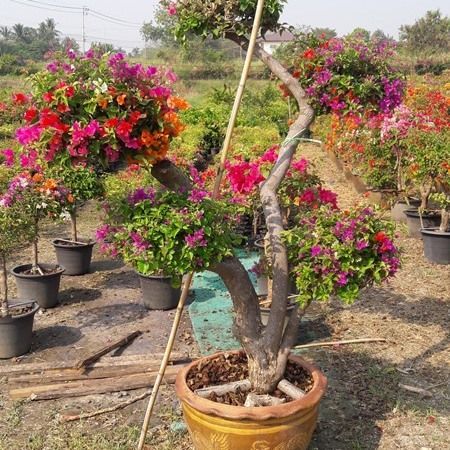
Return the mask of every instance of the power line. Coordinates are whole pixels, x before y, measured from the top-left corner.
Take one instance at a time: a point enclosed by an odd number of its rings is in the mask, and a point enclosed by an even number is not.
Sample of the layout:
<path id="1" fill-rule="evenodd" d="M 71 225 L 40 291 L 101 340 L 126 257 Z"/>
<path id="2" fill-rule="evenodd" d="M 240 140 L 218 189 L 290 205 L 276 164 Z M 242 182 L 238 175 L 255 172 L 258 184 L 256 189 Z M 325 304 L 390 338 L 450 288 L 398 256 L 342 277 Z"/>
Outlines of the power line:
<path id="1" fill-rule="evenodd" d="M 40 6 L 22 2 L 23 1 L 15 0 L 10 0 L 11 2 L 25 6 L 31 7 L 43 10 L 51 11 L 56 12 L 74 14 L 79 14 L 79 11 L 63 10 L 54 9 L 46 7 Z"/>
<path id="2" fill-rule="evenodd" d="M 132 22 L 111 16 L 107 15 L 92 9 L 88 8 L 88 12 L 89 11 L 103 17 L 111 19 L 119 22 L 123 22 L 125 24 L 139 26 L 142 24 L 140 23 Z"/>
<path id="3" fill-rule="evenodd" d="M 50 3 L 40 1 L 36 0 L 25 0 L 25 1 L 42 5 L 49 6 L 66 9 L 77 10 L 79 11 L 82 10 L 82 7 L 78 7 L 61 5 Z"/>
<path id="4" fill-rule="evenodd" d="M 108 19 L 98 15 L 94 12 L 92 10 L 88 10 L 88 13 L 90 13 L 90 15 L 98 19 L 112 24 L 126 27 L 135 29 L 137 27 L 134 25 L 129 25 L 124 23 L 112 21 L 111 19 Z"/>

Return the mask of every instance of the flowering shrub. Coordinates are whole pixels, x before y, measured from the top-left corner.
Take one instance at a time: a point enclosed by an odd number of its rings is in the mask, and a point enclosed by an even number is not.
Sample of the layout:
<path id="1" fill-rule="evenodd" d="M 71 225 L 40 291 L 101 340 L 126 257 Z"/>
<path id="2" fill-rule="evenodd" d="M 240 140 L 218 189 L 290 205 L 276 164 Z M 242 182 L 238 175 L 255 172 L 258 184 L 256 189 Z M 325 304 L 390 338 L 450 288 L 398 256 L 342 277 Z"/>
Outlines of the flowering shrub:
<path id="1" fill-rule="evenodd" d="M 384 41 L 368 43 L 354 37 L 327 39 L 308 34 L 305 38 L 306 49 L 294 59 L 293 64 L 295 68 L 293 74 L 299 81 L 309 98 L 312 105 L 318 114 L 333 112 L 341 115 L 351 112 L 360 114 L 380 110 L 384 112 L 390 111 L 401 103 L 405 84 L 398 73 L 391 68 L 388 62 L 394 51 L 390 42 Z"/>
<path id="2" fill-rule="evenodd" d="M 170 86 L 177 78 L 171 71 L 162 71 L 155 67 L 145 67 L 140 64 L 129 64 L 122 53 L 101 56 L 91 49 L 85 55 L 78 55 L 70 50 L 67 55 L 58 55 L 55 61 L 50 62 L 44 70 L 32 76 L 31 81 L 33 92 L 24 116 L 26 124 L 17 130 L 16 137 L 25 155 L 37 153 L 49 164 L 65 165 L 77 163 L 108 167 L 119 161 L 154 163 L 165 158 L 171 139 L 179 134 L 183 128 L 178 116 L 178 110 L 188 107 L 185 101 L 173 95 Z"/>
<path id="3" fill-rule="evenodd" d="M 229 208 L 224 203 L 212 201 L 206 192 L 195 189 L 188 194 L 184 194 L 165 191 L 157 192 L 152 188 L 139 188 L 126 199 L 112 208 L 106 207 L 107 215 L 105 223 L 97 232 L 97 237 L 103 250 L 114 257 L 119 257 L 131 265 L 140 273 L 145 275 L 156 274 L 172 277 L 174 284 L 179 284 L 183 274 L 195 271 L 201 271 L 231 255 L 233 246 L 239 240 L 232 230 L 232 222 Z"/>
<path id="4" fill-rule="evenodd" d="M 32 235 L 34 243 L 34 266 L 38 268 L 38 257 L 37 244 L 39 232 L 39 221 L 46 217 L 55 217 L 66 213 L 75 200 L 68 189 L 58 183 L 55 179 L 47 178 L 41 173 L 23 172 L 12 178 L 8 185 L 7 189 L 0 197 L 0 208 L 12 208 L 19 207 L 29 220 L 31 225 L 28 231 Z"/>
<path id="5" fill-rule="evenodd" d="M 295 278 L 299 294 L 298 301 L 304 306 L 315 300 L 324 302 L 334 295 L 348 303 L 354 302 L 362 288 L 373 283 L 379 283 L 395 275 L 399 267 L 399 252 L 393 243 L 393 225 L 377 218 L 371 209 L 355 210 L 347 212 L 336 211 L 326 207 L 322 207 L 304 216 L 293 229 L 285 232 L 285 240 L 292 269 L 291 273 Z"/>

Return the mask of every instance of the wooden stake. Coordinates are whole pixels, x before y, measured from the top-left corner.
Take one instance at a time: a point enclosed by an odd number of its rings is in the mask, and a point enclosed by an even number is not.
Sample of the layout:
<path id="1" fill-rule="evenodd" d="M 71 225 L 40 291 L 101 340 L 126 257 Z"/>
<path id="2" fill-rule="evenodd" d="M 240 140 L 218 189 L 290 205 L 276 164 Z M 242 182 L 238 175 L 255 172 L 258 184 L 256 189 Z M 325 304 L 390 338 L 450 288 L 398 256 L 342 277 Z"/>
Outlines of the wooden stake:
<path id="1" fill-rule="evenodd" d="M 85 246 L 90 244 L 91 242 L 92 241 L 84 242 L 80 242 L 80 241 L 64 239 L 59 238 L 54 241 L 70 244 L 73 244 L 81 246 Z"/>
<path id="2" fill-rule="evenodd" d="M 186 278 L 178 305 L 171 331 L 164 356 L 161 362 L 160 368 L 154 384 L 146 411 L 137 449 L 142 450 L 144 445 L 147 432 L 159 389 L 163 379 L 171 354 L 181 319 L 185 303 L 188 296 L 190 287 L 193 279 L 194 274 L 190 273 Z"/>
<path id="3" fill-rule="evenodd" d="M 148 390 L 142 394 L 110 407 L 102 409 L 88 413 L 84 413 L 76 415 L 59 415 L 59 422 L 69 422 L 91 418 L 100 415 L 116 411 L 125 408 L 130 405 L 144 399 L 150 395 L 152 391 Z"/>
<path id="4" fill-rule="evenodd" d="M 282 392 L 290 397 L 294 400 L 301 398 L 305 396 L 305 392 L 301 389 L 296 386 L 285 379 L 282 379 L 277 386 L 278 389 Z"/>
<path id="5" fill-rule="evenodd" d="M 84 368 L 96 361 L 101 357 L 110 352 L 110 351 L 123 346 L 129 343 L 138 336 L 143 333 L 139 330 L 138 330 L 104 347 L 92 354 L 86 358 L 79 361 L 75 364 L 75 368 L 79 369 Z"/>
<path id="6" fill-rule="evenodd" d="M 247 397 L 244 406 L 247 407 L 255 407 L 274 406 L 283 404 L 287 401 L 283 398 L 278 398 L 273 396 L 267 395 L 261 395 L 250 393 Z"/>
<path id="7" fill-rule="evenodd" d="M 300 345 L 293 347 L 296 349 L 302 349 L 318 347 L 335 346 L 339 345 L 358 344 L 373 342 L 388 342 L 383 338 L 367 338 L 365 339 L 344 340 L 340 341 L 322 342 Z"/>

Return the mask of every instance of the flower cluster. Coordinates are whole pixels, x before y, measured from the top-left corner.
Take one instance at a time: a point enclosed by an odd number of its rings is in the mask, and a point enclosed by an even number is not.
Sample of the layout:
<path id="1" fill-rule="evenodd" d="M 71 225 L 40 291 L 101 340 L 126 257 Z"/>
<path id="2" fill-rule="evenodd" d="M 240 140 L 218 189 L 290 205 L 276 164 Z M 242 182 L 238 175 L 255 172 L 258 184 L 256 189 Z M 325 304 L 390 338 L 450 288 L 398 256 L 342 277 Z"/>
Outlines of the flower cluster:
<path id="1" fill-rule="evenodd" d="M 101 249 L 114 257 L 119 257 L 131 265 L 142 275 L 159 274 L 172 277 L 175 284 L 180 282 L 182 275 L 189 272 L 205 270 L 211 265 L 232 254 L 232 248 L 239 240 L 232 230 L 231 210 L 225 203 L 213 201 L 199 191 L 195 190 L 188 194 L 163 191 L 156 191 L 152 188 L 138 188 L 121 201 L 107 205 L 105 223 L 97 232 L 97 238 L 101 245 Z"/>
<path id="2" fill-rule="evenodd" d="M 342 212 L 325 207 L 322 207 L 307 214 L 299 222 L 296 227 L 286 232 L 284 237 L 292 269 L 291 273 L 295 278 L 299 294 L 298 301 L 304 305 L 316 300 L 325 301 L 334 295 L 346 302 L 354 302 L 362 288 L 375 283 L 380 283 L 395 275 L 399 267 L 399 252 L 393 242 L 393 225 L 377 218 L 373 210 L 368 208 Z"/>
<path id="3" fill-rule="evenodd" d="M 130 163 L 154 163 L 164 158 L 168 150 L 170 141 L 184 129 L 177 112 L 189 105 L 183 100 L 173 95 L 171 86 L 177 77 L 170 71 L 128 63 L 122 53 L 99 55 L 91 50 L 82 56 L 70 51 L 48 64 L 46 69 L 31 77 L 33 95 L 23 99 L 27 106 L 23 116 L 25 123 L 16 133 L 16 139 L 23 148 L 24 156 L 38 151 L 39 156 L 49 164 L 80 163 L 84 165 L 108 167 L 117 162 L 126 160 Z"/>
<path id="4" fill-rule="evenodd" d="M 299 80 L 316 112 L 320 114 L 331 112 L 341 115 L 352 113 L 361 113 L 369 110 L 386 112 L 391 110 L 401 103 L 404 87 L 404 83 L 399 74 L 392 69 L 387 62 L 394 50 L 392 45 L 388 45 L 384 42 L 368 43 L 354 37 L 326 39 L 312 35 L 306 35 L 304 44 L 308 47 L 293 61 L 295 69 L 292 75 Z"/>
<path id="5" fill-rule="evenodd" d="M 10 180 L 7 190 L 0 197 L 0 207 L 13 207 L 17 202 L 21 204 L 31 218 L 36 222 L 45 217 L 58 215 L 63 213 L 69 209 L 74 201 L 74 197 L 68 189 L 61 185 L 54 178 L 46 178 L 42 173 L 24 172 L 17 175 Z"/>

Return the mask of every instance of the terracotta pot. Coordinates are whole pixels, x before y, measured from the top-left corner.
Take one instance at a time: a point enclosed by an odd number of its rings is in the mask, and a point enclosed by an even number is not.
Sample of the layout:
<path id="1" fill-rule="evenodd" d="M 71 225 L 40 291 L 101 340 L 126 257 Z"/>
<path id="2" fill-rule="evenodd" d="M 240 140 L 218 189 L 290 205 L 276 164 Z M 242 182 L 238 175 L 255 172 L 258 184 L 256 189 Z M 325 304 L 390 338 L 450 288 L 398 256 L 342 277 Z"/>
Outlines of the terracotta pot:
<path id="1" fill-rule="evenodd" d="M 319 403 L 326 389 L 327 381 L 325 376 L 316 368 L 298 356 L 290 356 L 290 360 L 302 366 L 311 373 L 314 381 L 314 387 L 303 398 L 281 405 L 265 407 L 254 407 L 250 408 L 225 405 L 197 396 L 189 389 L 186 383 L 186 378 L 191 368 L 200 363 L 204 364 L 209 360 L 217 356 L 217 354 L 200 359 L 183 368 L 178 374 L 175 386 L 177 395 L 181 401 L 185 420 L 196 450 L 210 450 L 214 448 L 226 450 L 306 450 L 310 442 L 317 420 Z"/>

